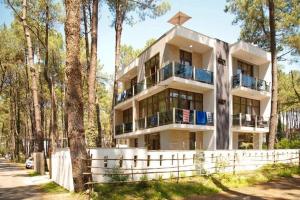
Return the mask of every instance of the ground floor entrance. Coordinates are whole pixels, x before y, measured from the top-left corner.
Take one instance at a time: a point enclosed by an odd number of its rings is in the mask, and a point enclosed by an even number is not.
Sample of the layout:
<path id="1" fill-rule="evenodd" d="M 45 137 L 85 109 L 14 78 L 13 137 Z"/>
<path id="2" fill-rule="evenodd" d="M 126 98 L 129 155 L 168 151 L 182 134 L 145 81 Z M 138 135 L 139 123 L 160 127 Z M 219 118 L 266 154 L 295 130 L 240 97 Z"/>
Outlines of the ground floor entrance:
<path id="1" fill-rule="evenodd" d="M 239 132 L 233 132 L 233 149 L 262 149 L 262 146 L 265 134 L 263 133 L 257 133 Z"/>

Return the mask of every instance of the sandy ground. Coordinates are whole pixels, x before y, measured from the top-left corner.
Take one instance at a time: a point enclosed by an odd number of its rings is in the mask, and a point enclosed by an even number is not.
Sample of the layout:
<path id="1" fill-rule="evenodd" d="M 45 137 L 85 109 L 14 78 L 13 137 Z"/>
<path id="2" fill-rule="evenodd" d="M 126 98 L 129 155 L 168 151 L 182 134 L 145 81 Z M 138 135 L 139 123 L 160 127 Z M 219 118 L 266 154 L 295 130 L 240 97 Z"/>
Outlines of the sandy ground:
<path id="1" fill-rule="evenodd" d="M 50 200 L 54 199 L 56 200 L 83 199 L 83 197 L 70 194 L 71 193 L 47 194 L 41 190 L 38 185 L 49 181 L 47 176 L 42 176 L 32 177 L 28 176 L 28 170 L 24 170 L 24 166 L 18 164 L 10 163 L 2 158 L 0 158 L 0 200 L 23 200 L 27 199 L 36 200 Z M 246 187 L 233 189 L 229 189 L 219 185 L 224 191 L 215 195 L 207 196 L 194 196 L 187 199 L 188 200 L 227 200 L 231 199 L 236 200 L 281 200 L 285 199 L 292 200 L 300 200 L 300 176 L 296 176 L 292 178 L 283 178 L 271 182 L 255 185 L 250 187 Z"/>
<path id="2" fill-rule="evenodd" d="M 283 178 L 275 180 L 270 182 L 254 185 L 254 186 L 238 188 L 231 189 L 225 188 L 221 185 L 217 185 L 221 188 L 223 188 L 224 191 L 215 195 L 207 196 L 197 196 L 187 199 L 190 200 L 247 200 L 300 200 L 300 176 L 295 176 L 291 178 Z"/>
<path id="3" fill-rule="evenodd" d="M 34 200 L 46 200 L 55 199 L 57 200 L 62 199 L 66 200 L 71 199 L 83 199 L 77 196 L 68 193 L 50 194 L 46 193 L 39 188 L 39 184 L 42 184 L 50 181 L 47 176 L 40 176 L 30 177 L 28 174 L 28 170 L 25 170 L 23 166 L 19 164 L 11 163 L 0 157 L 0 200 L 23 200 L 27 199 Z"/>

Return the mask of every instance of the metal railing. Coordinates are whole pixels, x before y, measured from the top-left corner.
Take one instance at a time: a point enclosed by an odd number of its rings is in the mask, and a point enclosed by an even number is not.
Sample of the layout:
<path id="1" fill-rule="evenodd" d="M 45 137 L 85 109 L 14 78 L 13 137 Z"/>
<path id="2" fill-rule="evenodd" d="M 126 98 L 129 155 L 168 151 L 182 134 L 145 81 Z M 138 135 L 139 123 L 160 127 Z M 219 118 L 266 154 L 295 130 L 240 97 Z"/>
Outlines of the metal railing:
<path id="1" fill-rule="evenodd" d="M 264 128 L 269 127 L 269 120 L 261 116 L 246 114 L 241 113 L 233 115 L 232 120 L 233 127 L 234 126 L 238 126 L 243 127 L 241 126 L 249 127 L 260 128 Z"/>
<path id="2" fill-rule="evenodd" d="M 116 135 L 120 135 L 126 133 L 132 132 L 133 130 L 133 123 L 131 122 L 126 122 L 128 123 L 123 123 L 115 126 L 115 131 Z"/>
<path id="3" fill-rule="evenodd" d="M 214 118 L 213 113 L 209 112 L 204 112 L 196 110 L 190 110 L 177 108 L 173 108 L 171 109 L 166 111 L 158 112 L 150 116 L 136 120 L 136 130 L 142 130 L 146 128 L 150 128 L 171 124 L 183 124 L 200 125 L 204 125 L 213 126 L 214 124 Z"/>
<path id="4" fill-rule="evenodd" d="M 186 65 L 174 62 L 171 62 L 167 64 L 162 68 L 157 71 L 157 73 L 154 73 L 144 79 L 130 88 L 123 91 L 117 95 L 115 102 L 118 104 L 125 101 L 130 98 L 138 94 L 143 91 L 152 87 L 159 83 L 159 82 L 164 81 L 172 77 L 177 77 L 185 79 L 191 80 L 208 84 L 213 84 L 213 72 L 193 66 Z"/>
<path id="5" fill-rule="evenodd" d="M 270 90 L 270 84 L 265 81 L 266 80 L 261 80 L 254 77 L 248 75 L 244 75 L 241 73 L 237 74 L 232 77 L 232 86 L 233 88 L 242 87 L 246 87 L 255 90 L 260 91 L 264 91 L 269 92 Z"/>

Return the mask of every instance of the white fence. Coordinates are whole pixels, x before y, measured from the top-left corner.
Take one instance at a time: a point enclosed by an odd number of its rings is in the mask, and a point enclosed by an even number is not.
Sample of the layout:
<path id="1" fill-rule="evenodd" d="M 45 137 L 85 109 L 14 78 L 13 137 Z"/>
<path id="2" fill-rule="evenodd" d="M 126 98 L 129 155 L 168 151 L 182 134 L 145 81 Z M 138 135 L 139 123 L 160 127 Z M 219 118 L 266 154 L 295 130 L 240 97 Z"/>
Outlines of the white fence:
<path id="1" fill-rule="evenodd" d="M 221 172 L 230 172 L 250 170 L 254 170 L 264 165 L 269 164 L 284 163 L 299 164 L 299 154 L 300 150 L 227 150 L 205 151 L 182 151 L 170 150 L 150 151 L 140 148 L 124 148 L 120 149 L 113 148 L 89 149 L 92 157 L 91 173 L 92 171 L 93 182 L 106 182 L 110 181 L 109 174 L 116 175 L 127 176 L 129 181 L 138 181 L 144 178 L 152 179 L 188 176 Z M 72 174 L 69 149 L 60 149 L 52 158 L 52 172 L 53 180 L 69 190 L 73 190 Z"/>

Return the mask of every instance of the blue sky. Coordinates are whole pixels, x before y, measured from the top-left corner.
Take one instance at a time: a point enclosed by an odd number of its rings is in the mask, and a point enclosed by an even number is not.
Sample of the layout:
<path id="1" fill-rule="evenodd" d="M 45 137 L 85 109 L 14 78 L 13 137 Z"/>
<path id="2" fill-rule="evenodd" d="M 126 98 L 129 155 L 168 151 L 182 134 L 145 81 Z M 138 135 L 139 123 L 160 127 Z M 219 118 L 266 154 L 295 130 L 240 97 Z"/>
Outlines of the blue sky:
<path id="1" fill-rule="evenodd" d="M 125 25 L 123 29 L 122 44 L 126 44 L 131 45 L 135 48 L 142 48 L 147 40 L 151 38 L 158 38 L 173 26 L 167 22 L 176 12 L 181 11 L 186 13 L 192 17 L 184 26 L 209 36 L 217 38 L 230 43 L 237 41 L 239 34 L 240 27 L 232 24 L 234 16 L 224 12 L 226 0 L 169 0 L 172 6 L 170 11 L 165 15 L 156 19 L 146 19 L 146 21 L 137 23 L 133 26 Z M 100 11 L 98 49 L 98 56 L 104 66 L 104 72 L 113 73 L 114 65 L 114 56 L 115 34 L 114 29 L 110 27 L 112 18 L 110 13 L 105 5 L 102 5 Z M 11 11 L 2 4 L 0 4 L 0 24 L 4 23 L 9 24 L 12 18 Z M 297 64 L 290 65 L 286 63 L 285 67 L 285 71 L 298 68 Z M 63 31 L 63 27 L 61 26 L 59 31 Z"/>

